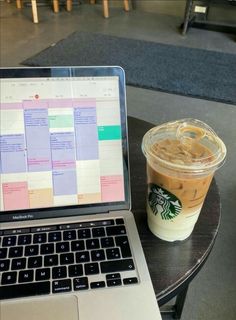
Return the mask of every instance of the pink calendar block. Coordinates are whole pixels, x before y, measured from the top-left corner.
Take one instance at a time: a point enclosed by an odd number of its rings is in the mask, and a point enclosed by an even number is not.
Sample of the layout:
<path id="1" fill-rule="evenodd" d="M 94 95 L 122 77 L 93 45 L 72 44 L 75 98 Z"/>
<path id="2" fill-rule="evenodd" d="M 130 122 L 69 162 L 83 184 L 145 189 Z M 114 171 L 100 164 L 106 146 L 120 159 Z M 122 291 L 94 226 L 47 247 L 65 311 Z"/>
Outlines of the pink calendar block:
<path id="1" fill-rule="evenodd" d="M 7 210 L 25 209 L 29 208 L 29 202 L 28 187 L 27 182 L 11 182 L 2 184 L 3 194 L 4 209 Z"/>
<path id="2" fill-rule="evenodd" d="M 101 180 L 102 202 L 109 202 L 120 201 L 124 201 L 124 185 L 123 176 L 121 175 L 115 175 L 113 176 L 103 176 L 102 175 Z"/>

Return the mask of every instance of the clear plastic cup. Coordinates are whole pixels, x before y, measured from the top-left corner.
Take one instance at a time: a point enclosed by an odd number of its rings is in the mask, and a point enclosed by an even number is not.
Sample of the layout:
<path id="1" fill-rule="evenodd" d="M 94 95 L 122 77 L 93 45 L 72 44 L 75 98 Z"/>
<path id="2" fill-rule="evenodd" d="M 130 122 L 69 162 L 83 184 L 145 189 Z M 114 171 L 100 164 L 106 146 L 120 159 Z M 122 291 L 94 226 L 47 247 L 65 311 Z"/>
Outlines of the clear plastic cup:
<path id="1" fill-rule="evenodd" d="M 221 167 L 225 160 L 226 152 L 226 148 L 224 143 L 208 125 L 199 120 L 193 119 L 184 119 L 176 121 L 169 122 L 153 128 L 144 135 L 142 143 L 142 149 L 147 161 L 147 208 L 148 226 L 152 233 L 161 239 L 168 241 L 184 240 L 191 235 L 198 218 L 215 171 Z"/>

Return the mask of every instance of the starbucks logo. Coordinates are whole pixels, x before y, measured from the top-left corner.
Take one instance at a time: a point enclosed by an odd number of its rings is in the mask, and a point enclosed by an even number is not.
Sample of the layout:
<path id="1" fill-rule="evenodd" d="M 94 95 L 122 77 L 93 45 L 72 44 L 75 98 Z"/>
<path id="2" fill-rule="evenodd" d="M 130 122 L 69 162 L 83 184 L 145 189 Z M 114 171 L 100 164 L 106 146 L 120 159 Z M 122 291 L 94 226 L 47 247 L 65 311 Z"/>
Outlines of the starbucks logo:
<path id="1" fill-rule="evenodd" d="M 160 214 L 162 219 L 165 220 L 170 220 L 174 218 L 180 213 L 182 206 L 182 205 L 180 201 L 177 197 L 166 190 L 154 184 L 150 184 L 149 187 L 150 188 L 148 197 L 148 201 L 151 208 L 154 214 L 155 215 Z"/>

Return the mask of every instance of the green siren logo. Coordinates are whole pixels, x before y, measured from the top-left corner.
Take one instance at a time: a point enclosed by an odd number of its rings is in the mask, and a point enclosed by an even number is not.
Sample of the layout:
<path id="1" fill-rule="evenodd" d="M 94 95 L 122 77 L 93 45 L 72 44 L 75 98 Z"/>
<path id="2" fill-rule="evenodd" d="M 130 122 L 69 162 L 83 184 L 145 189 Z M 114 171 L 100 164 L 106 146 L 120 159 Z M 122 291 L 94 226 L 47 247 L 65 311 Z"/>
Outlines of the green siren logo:
<path id="1" fill-rule="evenodd" d="M 149 187 L 150 189 L 148 197 L 148 201 L 151 208 L 154 214 L 155 215 L 160 214 L 162 219 L 165 220 L 170 220 L 174 218 L 180 213 L 182 206 L 181 202 L 180 201 L 177 197 L 166 190 L 154 184 L 150 184 Z"/>

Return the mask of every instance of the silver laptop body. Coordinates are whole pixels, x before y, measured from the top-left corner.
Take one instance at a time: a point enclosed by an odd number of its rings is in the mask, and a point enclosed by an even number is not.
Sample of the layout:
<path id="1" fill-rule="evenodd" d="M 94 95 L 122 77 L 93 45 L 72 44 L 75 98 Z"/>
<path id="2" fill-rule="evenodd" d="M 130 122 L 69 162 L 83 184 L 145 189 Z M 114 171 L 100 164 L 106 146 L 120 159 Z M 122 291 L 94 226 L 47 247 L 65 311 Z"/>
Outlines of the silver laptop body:
<path id="1" fill-rule="evenodd" d="M 0 68 L 1 81 L 0 176 L 0 314 L 0 320 L 53 320 L 109 320 L 156 320 L 161 318 L 133 215 L 130 210 L 130 197 L 125 80 L 124 70 L 119 67 L 53 67 L 49 68 Z"/>

